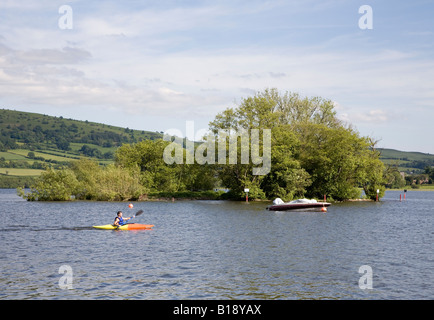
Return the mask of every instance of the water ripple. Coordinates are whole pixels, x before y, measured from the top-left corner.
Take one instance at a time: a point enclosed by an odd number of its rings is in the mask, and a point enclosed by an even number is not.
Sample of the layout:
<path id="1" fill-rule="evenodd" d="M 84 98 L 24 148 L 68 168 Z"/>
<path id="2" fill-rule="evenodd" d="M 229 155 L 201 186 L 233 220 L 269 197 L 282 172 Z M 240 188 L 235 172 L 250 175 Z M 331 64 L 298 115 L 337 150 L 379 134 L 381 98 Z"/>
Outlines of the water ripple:
<path id="1" fill-rule="evenodd" d="M 135 208 L 144 209 L 140 222 L 155 224 L 154 230 L 143 232 L 119 232 L 95 230 L 91 226 L 112 221 L 115 212 L 120 209 L 129 213 L 125 203 L 80 202 L 62 203 L 24 202 L 3 189 L 0 193 L 0 217 L 4 223 L 0 228 L 1 254 L 0 299 L 433 299 L 434 266 L 433 243 L 434 192 L 408 192 L 406 202 L 399 202 L 399 193 L 388 191 L 381 203 L 345 203 L 332 205 L 326 214 L 310 212 L 268 212 L 263 203 L 248 203 L 213 201 L 147 202 L 135 204 Z M 371 266 L 373 273 L 373 289 L 365 290 L 359 289 L 359 268 L 362 264 Z M 58 272 L 63 264 L 72 267 L 72 290 L 65 290 L 59 287 L 59 280 L 64 274 Z"/>

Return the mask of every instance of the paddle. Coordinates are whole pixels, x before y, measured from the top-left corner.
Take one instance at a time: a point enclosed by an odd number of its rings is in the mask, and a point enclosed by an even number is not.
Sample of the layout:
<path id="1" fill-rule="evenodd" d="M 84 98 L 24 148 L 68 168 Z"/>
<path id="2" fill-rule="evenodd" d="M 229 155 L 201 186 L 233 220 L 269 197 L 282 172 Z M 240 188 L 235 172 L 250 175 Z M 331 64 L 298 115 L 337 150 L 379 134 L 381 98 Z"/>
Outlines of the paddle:
<path id="1" fill-rule="evenodd" d="M 144 211 L 142 210 L 138 210 L 140 211 L 136 212 L 136 214 L 132 216 L 129 220 L 129 221 L 137 216 L 141 215 Z"/>

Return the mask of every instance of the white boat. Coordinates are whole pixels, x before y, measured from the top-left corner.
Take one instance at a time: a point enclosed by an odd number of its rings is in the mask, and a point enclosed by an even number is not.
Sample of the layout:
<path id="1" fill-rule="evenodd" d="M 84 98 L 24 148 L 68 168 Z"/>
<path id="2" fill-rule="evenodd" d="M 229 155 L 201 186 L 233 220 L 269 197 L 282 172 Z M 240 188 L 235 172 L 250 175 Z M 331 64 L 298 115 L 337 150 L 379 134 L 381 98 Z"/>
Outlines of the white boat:
<path id="1" fill-rule="evenodd" d="M 268 210 L 277 211 L 296 210 L 301 211 L 314 210 L 318 211 L 325 210 L 321 208 L 329 207 L 331 204 L 327 202 L 319 202 L 314 199 L 299 199 L 284 203 L 285 202 L 279 198 L 277 198 L 273 201 L 273 205 L 268 206 L 266 209 Z"/>

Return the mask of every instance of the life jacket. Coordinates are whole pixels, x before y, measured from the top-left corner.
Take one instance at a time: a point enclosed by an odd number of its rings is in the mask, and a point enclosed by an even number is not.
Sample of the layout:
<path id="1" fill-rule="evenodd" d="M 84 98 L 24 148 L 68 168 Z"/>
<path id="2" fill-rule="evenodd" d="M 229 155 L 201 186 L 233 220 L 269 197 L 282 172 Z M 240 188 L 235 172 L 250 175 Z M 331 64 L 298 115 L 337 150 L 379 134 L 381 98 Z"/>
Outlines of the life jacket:
<path id="1" fill-rule="evenodd" d="M 115 223 L 117 218 L 119 220 L 118 223 L 119 225 L 123 225 L 124 223 L 123 217 L 116 217 L 114 220 Z"/>

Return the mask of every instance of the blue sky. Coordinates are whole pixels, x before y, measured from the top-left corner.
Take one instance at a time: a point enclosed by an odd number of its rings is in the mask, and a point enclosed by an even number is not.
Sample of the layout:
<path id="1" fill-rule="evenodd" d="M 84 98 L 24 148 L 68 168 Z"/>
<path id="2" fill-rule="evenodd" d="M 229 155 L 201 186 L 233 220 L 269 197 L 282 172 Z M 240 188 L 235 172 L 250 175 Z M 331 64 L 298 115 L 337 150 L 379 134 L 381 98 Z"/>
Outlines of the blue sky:
<path id="1" fill-rule="evenodd" d="M 432 17 L 434 1 L 359 1 L 345 0 L 195 1 L 58 1 L 54 0 L 22 1 L 2 0 L 0 7 L 0 107 L 99 122 L 142 130 L 163 131 L 173 128 L 185 132 L 186 121 L 194 121 L 196 130 L 206 128 L 218 112 L 236 105 L 240 100 L 266 88 L 275 87 L 283 92 L 290 91 L 306 96 L 320 96 L 334 101 L 339 118 L 352 124 L 360 133 L 379 140 L 378 146 L 408 151 L 434 152 L 434 23 Z M 371 6 L 373 13 L 373 29 L 359 29 L 359 8 L 363 5 Z M 65 15 L 58 10 L 63 5 L 69 5 L 72 10 L 72 29 L 60 29 L 59 20 Z"/>

